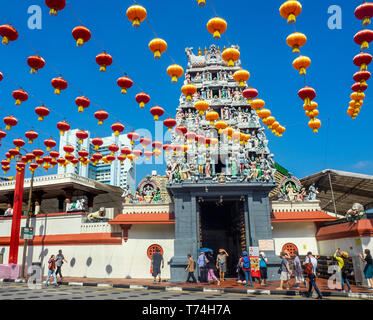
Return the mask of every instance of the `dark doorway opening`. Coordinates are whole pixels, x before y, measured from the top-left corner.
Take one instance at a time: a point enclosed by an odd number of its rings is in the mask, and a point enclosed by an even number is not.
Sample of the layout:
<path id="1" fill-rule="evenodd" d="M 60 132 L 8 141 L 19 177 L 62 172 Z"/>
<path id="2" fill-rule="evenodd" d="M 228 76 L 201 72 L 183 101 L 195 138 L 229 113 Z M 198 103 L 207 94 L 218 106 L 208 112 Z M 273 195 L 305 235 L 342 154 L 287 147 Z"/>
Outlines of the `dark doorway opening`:
<path id="1" fill-rule="evenodd" d="M 243 222 L 243 202 L 238 201 L 224 201 L 220 203 L 218 199 L 217 201 L 206 201 L 200 204 L 201 239 L 201 243 L 202 247 L 210 248 L 214 251 L 213 255 L 215 259 L 220 248 L 224 249 L 228 252 L 229 256 L 227 260 L 227 272 L 224 276 L 231 278 L 237 278 L 236 268 L 239 257 L 242 250 L 242 245 L 245 241 L 244 238 L 245 230 Z"/>

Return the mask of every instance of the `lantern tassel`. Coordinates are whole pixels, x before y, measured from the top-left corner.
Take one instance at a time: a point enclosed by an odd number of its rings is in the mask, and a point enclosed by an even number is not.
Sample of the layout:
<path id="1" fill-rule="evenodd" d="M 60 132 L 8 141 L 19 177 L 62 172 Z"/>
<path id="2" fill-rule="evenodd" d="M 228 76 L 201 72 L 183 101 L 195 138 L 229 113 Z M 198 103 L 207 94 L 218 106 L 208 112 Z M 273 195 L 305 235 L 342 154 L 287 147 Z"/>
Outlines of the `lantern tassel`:
<path id="1" fill-rule="evenodd" d="M 2 44 L 4 45 L 8 45 L 9 41 L 9 40 L 5 35 L 2 40 Z"/>

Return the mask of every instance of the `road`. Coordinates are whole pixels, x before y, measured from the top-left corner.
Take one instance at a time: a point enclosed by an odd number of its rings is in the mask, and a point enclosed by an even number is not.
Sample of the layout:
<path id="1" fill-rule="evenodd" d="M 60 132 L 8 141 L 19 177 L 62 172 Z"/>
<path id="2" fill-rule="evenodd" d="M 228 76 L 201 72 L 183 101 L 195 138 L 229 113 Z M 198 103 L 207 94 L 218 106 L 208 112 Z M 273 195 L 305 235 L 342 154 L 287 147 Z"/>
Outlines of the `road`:
<path id="1" fill-rule="evenodd" d="M 270 296 L 266 295 L 253 295 L 243 294 L 196 292 L 187 292 L 155 290 L 137 289 L 130 289 L 107 287 L 90 287 L 61 285 L 60 287 L 55 287 L 51 285 L 47 287 L 43 284 L 41 289 L 30 289 L 26 283 L 2 283 L 0 286 L 0 300 L 203 300 L 293 300 L 308 300 L 307 298 L 298 296 L 274 295 Z M 325 298 L 325 300 L 354 300 L 350 298 Z"/>

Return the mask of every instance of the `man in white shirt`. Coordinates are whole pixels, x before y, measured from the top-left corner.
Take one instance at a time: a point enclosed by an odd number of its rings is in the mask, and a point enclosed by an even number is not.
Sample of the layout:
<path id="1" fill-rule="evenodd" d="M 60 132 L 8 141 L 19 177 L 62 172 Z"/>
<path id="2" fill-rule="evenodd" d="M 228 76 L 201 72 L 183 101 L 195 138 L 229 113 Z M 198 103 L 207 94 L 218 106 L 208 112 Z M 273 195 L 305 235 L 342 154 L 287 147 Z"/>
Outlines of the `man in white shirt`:
<path id="1" fill-rule="evenodd" d="M 309 288 L 307 293 L 306 294 L 307 297 L 311 297 L 313 286 L 318 295 L 318 299 L 322 299 L 322 297 L 321 293 L 318 288 L 316 284 L 316 278 L 317 272 L 316 274 L 317 266 L 317 261 L 315 257 L 313 257 L 312 252 L 308 252 L 304 262 L 303 265 L 310 263 L 312 264 L 312 274 L 310 274 L 308 275 L 309 283 Z"/>

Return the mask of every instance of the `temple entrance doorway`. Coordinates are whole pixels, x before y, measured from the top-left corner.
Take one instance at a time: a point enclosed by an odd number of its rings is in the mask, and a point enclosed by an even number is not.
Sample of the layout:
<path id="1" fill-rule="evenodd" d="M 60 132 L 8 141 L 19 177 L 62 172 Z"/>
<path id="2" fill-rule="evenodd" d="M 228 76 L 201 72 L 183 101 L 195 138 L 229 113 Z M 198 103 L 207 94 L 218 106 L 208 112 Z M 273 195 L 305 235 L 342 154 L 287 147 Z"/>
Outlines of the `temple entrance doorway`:
<path id="1" fill-rule="evenodd" d="M 207 199 L 199 204 L 200 219 L 200 248 L 209 248 L 213 250 L 213 255 L 215 260 L 220 248 L 225 249 L 229 255 L 227 262 L 227 271 L 225 275 L 226 278 L 237 278 L 236 268 L 238 260 L 243 249 L 246 248 L 245 226 L 244 219 L 244 203 L 240 201 L 228 201 L 212 200 L 208 201 Z"/>

